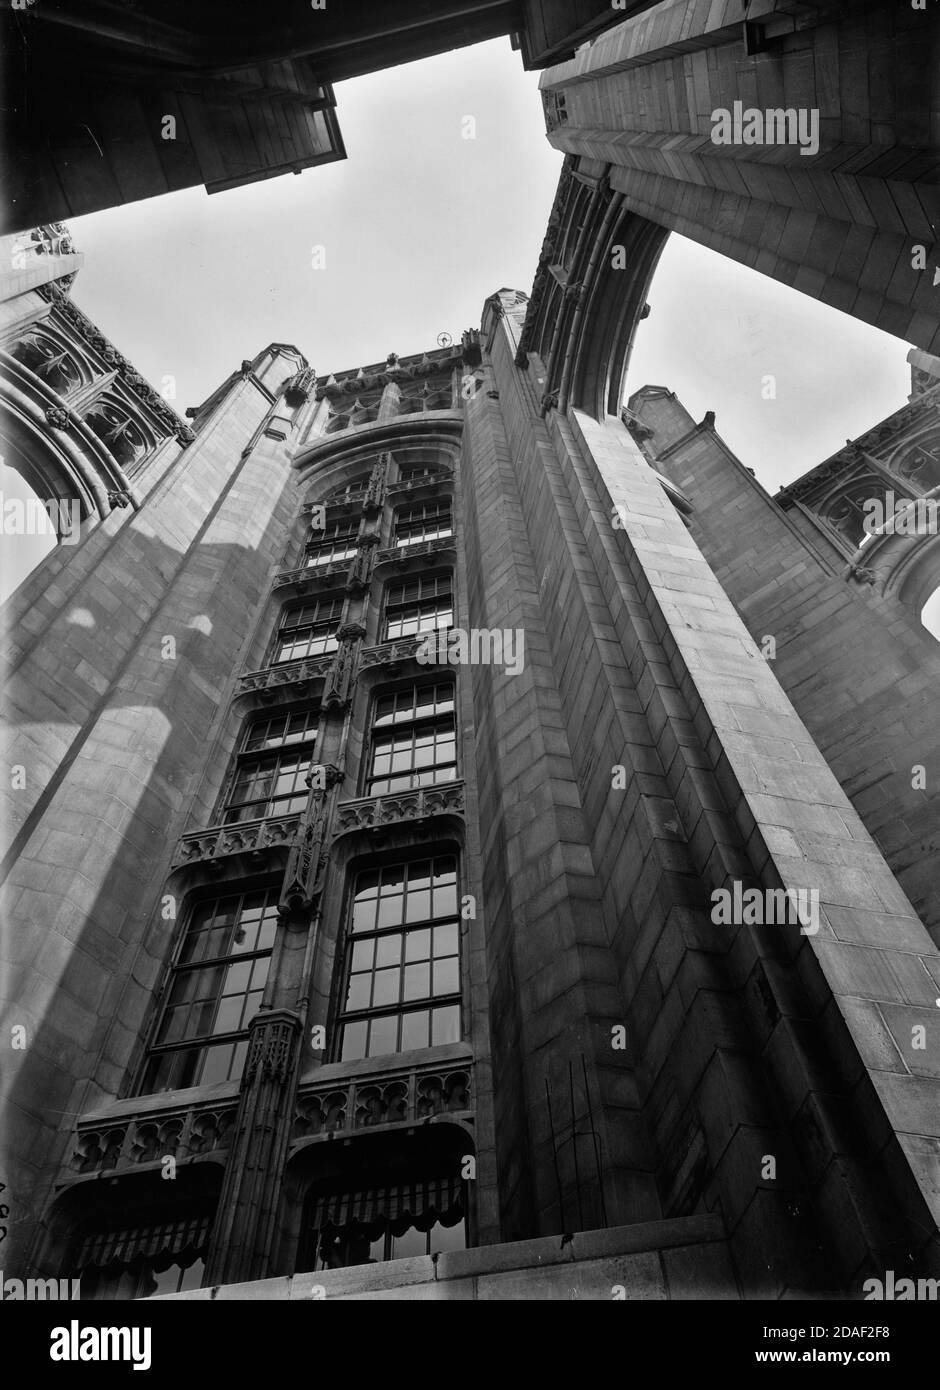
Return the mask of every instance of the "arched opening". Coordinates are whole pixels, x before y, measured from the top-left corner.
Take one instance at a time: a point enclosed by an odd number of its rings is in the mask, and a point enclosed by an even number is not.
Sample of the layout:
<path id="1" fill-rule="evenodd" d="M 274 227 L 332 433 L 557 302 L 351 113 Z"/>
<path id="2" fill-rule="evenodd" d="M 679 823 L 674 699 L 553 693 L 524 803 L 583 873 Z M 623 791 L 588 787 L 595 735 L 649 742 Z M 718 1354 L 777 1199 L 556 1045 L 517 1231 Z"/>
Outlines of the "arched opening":
<path id="1" fill-rule="evenodd" d="M 173 1182 L 166 1182 L 160 1167 L 123 1175 L 104 1182 L 91 1178 L 76 1182 L 58 1198 L 50 1213 L 48 1263 L 59 1269 L 61 1278 L 79 1279 L 82 1300 L 125 1300 L 172 1293 L 201 1286 L 223 1171 L 218 1163 L 179 1164 Z"/>
<path id="2" fill-rule="evenodd" d="M 359 1136 L 342 1146 L 315 1140 L 295 1154 L 292 1186 L 303 1190 L 295 1272 L 329 1270 L 462 1249 L 471 1243 L 468 1161 L 473 1159 L 473 1141 L 466 1128 L 458 1123 L 435 1121 L 416 1130 L 408 1126 L 389 1127 L 385 1132 Z"/>
<path id="3" fill-rule="evenodd" d="M 123 410 L 108 403 L 101 403 L 93 408 L 85 418 L 85 423 L 101 441 L 122 468 L 129 470 L 147 453 L 153 442 L 148 440 L 141 426 Z"/>
<path id="4" fill-rule="evenodd" d="M 0 548 L 0 602 L 5 601 L 56 547 L 61 535 L 71 535 L 70 526 L 74 514 L 76 537 L 79 520 L 79 507 L 76 499 L 60 499 L 43 495 L 24 473 L 4 459 L 0 463 L 0 497 L 2 501 L 2 544 Z"/>
<path id="5" fill-rule="evenodd" d="M 771 494 L 818 466 L 907 404 L 911 385 L 906 343 L 759 271 L 674 232 L 668 237 L 646 291 L 650 312 L 639 316 L 628 368 L 627 397 L 657 382 L 672 392 L 690 417 L 684 429 L 689 430 L 711 410 L 723 442 Z M 868 497 L 891 486 L 886 473 L 897 476 L 893 486 L 898 500 L 929 490 L 940 480 L 940 437 L 928 437 L 903 445 L 895 458 L 890 442 L 873 450 L 882 471 Z M 681 430 L 671 435 L 658 427 L 644 449 L 651 458 L 673 444 Z M 630 294 L 627 270 L 622 270 L 619 295 Z M 851 545 L 859 543 L 863 534 L 860 529 L 844 539 Z M 615 277 L 609 293 L 618 296 Z"/>
<path id="6" fill-rule="evenodd" d="M 922 625 L 940 642 L 940 585 L 938 585 L 921 609 L 920 617 Z"/>
<path id="7" fill-rule="evenodd" d="M 82 371 L 73 355 L 65 348 L 46 335 L 37 332 L 27 335 L 12 348 L 12 356 L 44 381 L 51 390 L 61 396 L 66 396 L 82 382 Z"/>

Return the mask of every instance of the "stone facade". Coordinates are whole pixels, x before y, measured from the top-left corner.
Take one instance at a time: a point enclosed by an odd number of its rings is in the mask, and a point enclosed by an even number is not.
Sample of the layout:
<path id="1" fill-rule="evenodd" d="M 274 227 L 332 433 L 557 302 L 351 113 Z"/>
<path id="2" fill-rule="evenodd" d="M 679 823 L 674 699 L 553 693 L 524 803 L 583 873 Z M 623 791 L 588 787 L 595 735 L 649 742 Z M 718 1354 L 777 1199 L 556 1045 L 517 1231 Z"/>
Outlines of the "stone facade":
<path id="1" fill-rule="evenodd" d="M 924 924 L 936 921 L 924 845 L 937 801 L 904 788 L 906 760 L 930 764 L 928 693 L 937 657 L 903 597 L 903 557 L 865 583 L 832 493 L 855 485 L 857 448 L 772 499 L 668 393 L 652 387 L 610 412 L 662 238 L 638 224 L 626 299 L 607 301 L 596 238 L 618 235 L 609 190 L 566 169 L 532 297 L 502 288 L 457 344 L 321 376 L 295 346 L 275 343 L 234 370 L 184 426 L 83 317 L 62 282 L 11 290 L 5 347 L 23 382 L 17 430 L 40 399 L 77 433 L 103 391 L 128 424 L 103 416 L 95 467 L 116 470 L 130 504 L 87 511 L 79 544 L 58 546 L 12 597 L 2 618 L 11 635 L 4 923 L 5 1169 L 12 1221 L 3 1264 L 9 1275 L 82 1275 L 89 1296 L 378 1297 L 768 1297 L 848 1293 L 887 1268 L 937 1274 L 940 1154 L 939 953 Z M 908 446 L 928 436 L 936 397 L 927 356 L 910 406 L 857 443 L 882 477 L 927 487 Z M 814 922 L 716 915 L 716 898 L 741 892 L 817 895 Z M 47 416 L 31 452 L 43 486 L 69 489 L 92 475 L 91 461 L 60 474 L 62 426 Z M 36 333 L 67 339 L 83 381 L 55 377 Z M 910 723 L 878 720 L 898 685 L 910 699 Z M 775 662 L 757 644 L 769 630 L 780 638 Z M 860 647 L 878 656 L 864 678 L 855 659 Z"/>
<path id="2" fill-rule="evenodd" d="M 795 6 L 790 0 L 755 0 L 745 7 L 734 0 L 664 0 L 617 25 L 567 61 L 549 67 L 540 78 L 550 143 L 577 158 L 582 174 L 606 177 L 615 196 L 633 216 L 684 235 L 932 353 L 940 350 L 935 281 L 938 266 L 935 114 L 940 28 L 938 9 L 882 0 L 848 6 L 834 2 Z M 814 140 L 769 138 L 767 126 L 745 127 L 744 112 L 789 112 L 813 122 Z M 733 144 L 715 143 L 715 113 L 736 111 L 739 118 Z"/>
<path id="3" fill-rule="evenodd" d="M 936 724 L 936 688 L 940 672 L 940 645 L 921 623 L 921 608 L 940 582 L 940 546 L 936 522 L 912 512 L 922 534 L 890 521 L 879 534 L 863 535 L 863 502 L 882 500 L 890 513 L 935 497 L 940 483 L 940 361 L 927 358 L 921 385 L 907 405 L 772 497 L 717 435 L 714 417 L 696 424 L 670 392 L 649 386 L 630 398 L 630 425 L 648 461 L 691 500 L 690 530 L 756 640 L 774 639 L 773 669 L 933 937 L 940 941 L 940 914 L 935 877 L 940 805 L 929 774 L 939 751 Z"/>
<path id="4" fill-rule="evenodd" d="M 358 0 L 269 0 L 262 10 L 221 0 L 140 0 L 111 8 L 106 16 L 84 0 L 13 0 L 1 13 L 9 122 L 8 225 L 15 229 L 87 213 L 201 184 L 212 193 L 345 158 L 333 83 L 509 34 L 529 69 L 571 57 L 578 43 L 622 19 L 625 11 L 602 0 L 494 0 L 471 6 L 462 1 Z M 650 0 L 629 0 L 631 13 L 646 7 Z"/>

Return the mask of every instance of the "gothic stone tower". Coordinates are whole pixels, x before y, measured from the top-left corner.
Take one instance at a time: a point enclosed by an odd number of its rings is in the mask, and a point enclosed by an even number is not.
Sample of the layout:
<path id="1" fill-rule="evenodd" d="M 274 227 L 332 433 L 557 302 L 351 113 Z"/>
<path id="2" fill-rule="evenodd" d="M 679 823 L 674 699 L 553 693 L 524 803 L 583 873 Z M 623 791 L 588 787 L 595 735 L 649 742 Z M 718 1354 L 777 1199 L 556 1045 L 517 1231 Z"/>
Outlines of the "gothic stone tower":
<path id="1" fill-rule="evenodd" d="M 713 414 L 696 423 L 668 390 L 649 386 L 632 396 L 624 419 L 650 463 L 691 502 L 690 530 L 757 642 L 774 637 L 773 669 L 936 942 L 940 940 L 940 906 L 935 861 L 940 840 L 940 800 L 929 774 L 940 752 L 936 707 L 940 646 L 921 621 L 922 608 L 940 585 L 940 543 L 936 513 L 940 491 L 940 360 L 914 350 L 914 389 L 909 403 L 771 497 L 717 435 Z M 884 520 L 874 531 L 865 521 Z"/>
<path id="2" fill-rule="evenodd" d="M 589 1297 L 742 1296 L 848 1291 L 887 1268 L 936 1273 L 940 1071 L 935 1039 L 940 957 L 891 869 L 689 529 L 689 506 L 604 403 L 641 311 L 657 246 L 635 245 L 627 313 L 594 313 L 545 272 L 533 297 L 501 289 L 458 345 L 319 377 L 296 348 L 276 343 L 242 364 L 193 416 L 193 436 L 153 445 L 133 462 L 131 505 L 93 518 L 78 545 L 58 547 L 13 596 L 5 616 L 15 639 L 8 713 L 16 778 L 6 822 L 4 1077 L 11 1240 L 5 1270 L 81 1275 L 91 1297 L 159 1292 L 194 1297 L 303 1297 L 410 1287 L 418 1297 Z M 816 925 L 715 919 L 714 893 L 747 889 L 818 892 Z M 552 235 L 566 239 L 566 200 L 589 188 L 565 179 Z M 912 1030 L 924 1024 L 931 1049 L 912 1052 Z"/>

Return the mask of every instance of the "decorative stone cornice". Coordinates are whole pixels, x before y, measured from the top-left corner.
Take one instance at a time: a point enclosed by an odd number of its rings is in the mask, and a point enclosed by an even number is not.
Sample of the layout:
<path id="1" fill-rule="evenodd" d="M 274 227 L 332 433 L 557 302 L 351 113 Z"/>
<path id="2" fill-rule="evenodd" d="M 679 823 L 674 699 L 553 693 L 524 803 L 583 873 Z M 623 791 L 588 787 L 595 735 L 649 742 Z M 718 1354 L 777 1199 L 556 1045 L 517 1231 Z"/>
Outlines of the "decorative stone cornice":
<path id="1" fill-rule="evenodd" d="M 414 562 L 436 555 L 455 550 L 456 542 L 453 537 L 440 537 L 433 540 L 417 543 L 411 546 L 386 548 L 376 553 L 376 567 L 380 564 L 390 564 L 400 568 L 414 568 Z"/>
<path id="2" fill-rule="evenodd" d="M 453 482 L 453 476 L 444 470 L 440 470 L 435 474 L 430 476 L 405 479 L 389 484 L 387 490 L 387 494 L 390 499 L 426 488 L 432 491 L 444 484 Z"/>
<path id="3" fill-rule="evenodd" d="M 382 665 L 398 665 L 404 662 L 414 660 L 419 648 L 425 641 L 425 635 L 383 644 L 362 649 L 359 660 L 361 669 Z"/>
<path id="4" fill-rule="evenodd" d="M 391 383 L 400 384 L 407 381 L 429 377 L 436 374 L 447 375 L 463 360 L 463 351 L 461 347 L 454 346 L 416 359 L 399 360 L 394 364 L 347 375 L 338 380 L 332 377 L 317 387 L 316 398 L 343 402 L 342 411 L 346 409 L 344 398 L 357 398 L 361 393 L 380 392 Z"/>
<path id="5" fill-rule="evenodd" d="M 306 658 L 242 675 L 236 682 L 235 697 L 261 691 L 263 697 L 267 694 L 270 699 L 279 688 L 290 686 L 307 686 L 313 681 L 325 679 L 334 662 L 332 654 L 318 657 Z"/>
<path id="6" fill-rule="evenodd" d="M 276 590 L 289 587 L 299 594 L 315 591 L 322 588 L 335 587 L 340 578 L 344 581 L 350 569 L 351 560 L 346 559 L 321 566 L 300 567 L 287 571 L 281 571 L 274 579 L 272 587 Z"/>
<path id="7" fill-rule="evenodd" d="M 292 1141 L 301 1143 L 316 1136 L 405 1122 L 415 1124 L 424 1122 L 440 1114 L 468 1114 L 472 1112 L 473 1064 L 468 1058 L 439 1066 L 429 1061 L 418 1067 L 404 1069 L 391 1065 L 377 1072 L 351 1079 L 305 1085 L 299 1090 L 291 1135 Z"/>
<path id="8" fill-rule="evenodd" d="M 58 281 L 38 287 L 38 292 L 53 304 L 55 308 L 90 346 L 117 372 L 120 379 L 159 420 L 167 435 L 175 435 L 182 443 L 191 442 L 195 437 L 181 419 L 123 355 L 119 353 L 100 330 L 73 302 Z"/>
<path id="9" fill-rule="evenodd" d="M 259 852 L 276 847 L 288 846 L 293 842 L 300 825 L 300 816 L 296 815 L 271 818 L 262 821 L 229 825 L 187 834 L 182 837 L 175 852 L 172 863 L 173 868 L 204 862 L 215 861 L 234 854 Z"/>
<path id="10" fill-rule="evenodd" d="M 826 491 L 836 479 L 849 476 L 861 464 L 874 462 L 876 467 L 889 467 L 881 456 L 900 442 L 899 437 L 918 425 L 937 418 L 937 402 L 932 393 L 918 397 L 901 408 L 885 420 L 852 440 L 847 440 L 845 446 L 775 494 L 773 499 L 784 507 L 797 500 L 808 504 L 810 498 Z"/>
<path id="11" fill-rule="evenodd" d="M 140 1097 L 136 1114 L 111 1117 L 99 1114 L 78 1120 L 74 1151 L 68 1165 L 76 1176 L 106 1173 L 110 1176 L 137 1169 L 144 1164 L 161 1164 L 168 1155 L 179 1163 L 215 1152 L 225 1153 L 231 1144 L 238 1103 L 233 1097 L 187 1105 L 154 1108 L 155 1097 Z"/>
<path id="12" fill-rule="evenodd" d="M 465 810 L 464 783 L 456 782 L 447 785 L 417 789 L 413 791 L 340 803 L 336 808 L 334 820 L 334 835 L 362 829 L 376 830 L 382 827 L 407 822 L 418 822 L 435 816 L 452 815 L 464 816 Z"/>

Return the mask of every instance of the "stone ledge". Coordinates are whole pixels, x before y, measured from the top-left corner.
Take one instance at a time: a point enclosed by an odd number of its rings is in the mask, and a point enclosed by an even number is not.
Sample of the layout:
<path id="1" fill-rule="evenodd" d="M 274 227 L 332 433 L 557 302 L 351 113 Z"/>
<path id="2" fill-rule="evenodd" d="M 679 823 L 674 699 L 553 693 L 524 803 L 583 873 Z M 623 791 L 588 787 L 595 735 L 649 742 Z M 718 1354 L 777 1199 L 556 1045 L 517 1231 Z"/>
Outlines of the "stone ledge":
<path id="1" fill-rule="evenodd" d="M 341 1269 L 300 1274 L 163 1296 L 160 1300 L 300 1300 L 377 1298 L 460 1299 L 544 1298 L 549 1299 L 608 1298 L 614 1286 L 623 1286 L 624 1298 L 658 1299 L 696 1295 L 687 1278 L 667 1281 L 659 1251 L 702 1252 L 705 1246 L 715 1244 L 715 1287 L 709 1296 L 738 1297 L 728 1263 L 722 1256 L 726 1235 L 719 1215 L 707 1214 L 577 1233 L 568 1240 L 559 1235 L 447 1253 L 436 1258 L 424 1256 Z"/>

